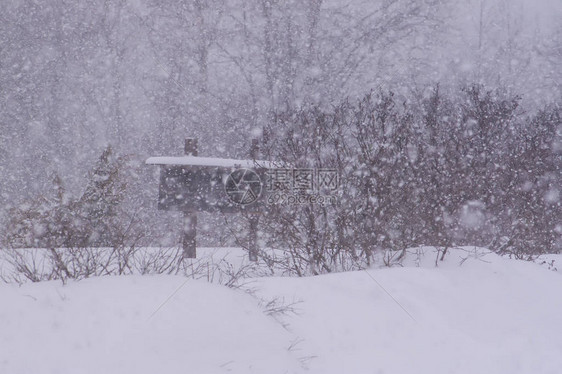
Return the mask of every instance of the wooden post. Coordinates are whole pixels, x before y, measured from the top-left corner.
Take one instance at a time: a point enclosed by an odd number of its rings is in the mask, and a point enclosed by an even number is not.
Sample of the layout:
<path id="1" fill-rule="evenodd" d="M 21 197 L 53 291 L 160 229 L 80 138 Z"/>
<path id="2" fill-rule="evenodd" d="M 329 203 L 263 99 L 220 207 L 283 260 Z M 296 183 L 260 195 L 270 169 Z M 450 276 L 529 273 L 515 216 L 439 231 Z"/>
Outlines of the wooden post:
<path id="1" fill-rule="evenodd" d="M 254 262 L 258 260 L 258 247 L 257 238 L 258 230 L 259 214 L 251 212 L 249 218 L 249 234 L 248 238 L 249 252 L 249 260 Z M 253 161 L 259 158 L 259 146 L 258 139 L 252 139 L 250 151 L 250 156 Z"/>
<path id="2" fill-rule="evenodd" d="M 250 149 L 250 158 L 253 160 L 255 160 L 259 158 L 259 144 L 258 139 L 252 139 Z"/>
<path id="3" fill-rule="evenodd" d="M 187 156 L 197 156 L 198 154 L 198 139 L 196 138 L 186 138 L 185 140 L 184 153 Z"/>
<path id="4" fill-rule="evenodd" d="M 183 251 L 183 258 L 196 258 L 196 238 L 197 214 L 194 212 L 184 212 L 183 223 L 182 243 Z"/>
<path id="5" fill-rule="evenodd" d="M 259 218 L 258 214 L 254 213 L 250 213 L 249 222 L 249 236 L 248 240 L 249 246 L 249 260 L 255 262 L 258 260 L 258 245 L 257 240 L 258 226 Z"/>
<path id="6" fill-rule="evenodd" d="M 196 237 L 197 215 L 195 211 L 188 211 L 183 212 L 184 217 L 183 218 L 182 243 L 183 251 L 183 258 L 196 258 Z M 187 156 L 197 156 L 198 152 L 197 148 L 198 142 L 196 138 L 185 138 L 184 154 Z"/>

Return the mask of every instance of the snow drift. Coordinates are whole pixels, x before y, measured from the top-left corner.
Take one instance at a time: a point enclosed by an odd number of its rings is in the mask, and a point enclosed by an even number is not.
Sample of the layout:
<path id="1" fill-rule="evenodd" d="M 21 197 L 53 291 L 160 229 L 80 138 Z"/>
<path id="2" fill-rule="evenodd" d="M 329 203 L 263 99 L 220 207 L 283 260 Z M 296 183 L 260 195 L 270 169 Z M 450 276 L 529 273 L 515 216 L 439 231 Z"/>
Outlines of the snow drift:
<path id="1" fill-rule="evenodd" d="M 505 259 L 483 250 L 455 249 L 435 268 L 435 253 L 430 247 L 411 250 L 401 266 L 303 278 L 274 277 L 250 279 L 246 286 L 253 294 L 200 281 L 170 276 L 135 276 L 94 278 L 62 286 L 60 282 L 0 286 L 0 373 L 10 373 L 309 373 L 558 373 L 562 371 L 562 279 L 560 273 L 534 263 Z M 267 313 L 269 300 L 277 300 L 276 312 Z"/>

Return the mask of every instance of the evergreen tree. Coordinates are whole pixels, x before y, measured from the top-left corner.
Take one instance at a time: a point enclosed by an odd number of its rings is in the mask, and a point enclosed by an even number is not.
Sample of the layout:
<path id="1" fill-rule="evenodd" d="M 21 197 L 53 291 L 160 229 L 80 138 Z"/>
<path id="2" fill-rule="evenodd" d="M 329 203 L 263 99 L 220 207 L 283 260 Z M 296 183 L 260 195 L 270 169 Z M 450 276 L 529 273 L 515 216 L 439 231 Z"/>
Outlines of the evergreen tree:
<path id="1" fill-rule="evenodd" d="M 108 146 L 103 152 L 92 171 L 90 172 L 86 189 L 79 201 L 82 219 L 88 224 L 86 230 L 88 238 L 87 241 L 90 246 L 111 246 L 115 238 L 116 229 L 119 225 L 118 219 L 118 209 L 124 197 L 126 186 L 121 170 L 124 164 L 124 158 L 116 158 L 113 154 L 111 146 Z"/>

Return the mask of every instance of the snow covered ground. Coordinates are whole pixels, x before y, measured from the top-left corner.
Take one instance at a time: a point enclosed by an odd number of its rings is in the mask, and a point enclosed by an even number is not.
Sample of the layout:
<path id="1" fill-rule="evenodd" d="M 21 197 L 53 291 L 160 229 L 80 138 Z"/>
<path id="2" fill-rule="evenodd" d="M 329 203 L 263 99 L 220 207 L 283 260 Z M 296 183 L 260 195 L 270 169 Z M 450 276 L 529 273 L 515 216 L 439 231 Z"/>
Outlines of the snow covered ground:
<path id="1" fill-rule="evenodd" d="M 63 285 L 59 282 L 0 284 L 0 373 L 12 374 L 71 373 L 367 373 L 562 373 L 562 273 L 539 264 L 501 258 L 484 250 L 454 249 L 437 268 L 433 248 L 419 248 L 408 255 L 401 266 L 302 278 L 276 277 L 250 279 L 245 289 L 253 289 L 253 296 L 241 289 L 231 289 L 204 281 L 172 276 L 133 276 L 93 278 Z M 549 256 L 558 263 L 560 256 Z"/>

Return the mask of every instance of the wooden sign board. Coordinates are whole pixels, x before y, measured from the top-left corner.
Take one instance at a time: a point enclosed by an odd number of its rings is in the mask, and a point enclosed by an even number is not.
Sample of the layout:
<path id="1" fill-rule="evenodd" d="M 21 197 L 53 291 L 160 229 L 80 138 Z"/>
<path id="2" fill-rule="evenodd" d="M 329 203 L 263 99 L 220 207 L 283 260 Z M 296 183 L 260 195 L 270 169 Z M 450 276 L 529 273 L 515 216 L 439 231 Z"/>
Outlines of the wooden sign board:
<path id="1" fill-rule="evenodd" d="M 154 157 L 147 160 L 147 164 L 161 165 L 159 192 L 158 209 L 172 211 L 195 212 L 221 212 L 226 213 L 249 212 L 259 212 L 265 204 L 266 198 L 266 190 L 265 185 L 268 168 L 272 166 L 265 161 L 221 159 L 191 156 L 181 157 Z"/>
<path id="2" fill-rule="evenodd" d="M 161 166 L 159 192 L 158 209 L 171 211 L 214 212 L 230 213 L 245 212 L 259 212 L 265 201 L 265 185 L 261 183 L 265 181 L 266 169 L 240 169 L 211 166 L 166 166 Z M 255 173 L 260 179 L 254 181 L 260 184 L 258 193 L 251 190 L 244 191 L 243 186 L 236 192 L 236 183 L 241 184 L 241 180 L 237 179 L 236 173 L 240 174 L 245 170 Z M 245 192 L 249 195 L 245 200 L 242 196 Z"/>

